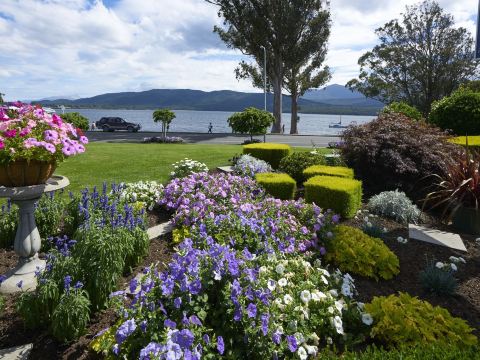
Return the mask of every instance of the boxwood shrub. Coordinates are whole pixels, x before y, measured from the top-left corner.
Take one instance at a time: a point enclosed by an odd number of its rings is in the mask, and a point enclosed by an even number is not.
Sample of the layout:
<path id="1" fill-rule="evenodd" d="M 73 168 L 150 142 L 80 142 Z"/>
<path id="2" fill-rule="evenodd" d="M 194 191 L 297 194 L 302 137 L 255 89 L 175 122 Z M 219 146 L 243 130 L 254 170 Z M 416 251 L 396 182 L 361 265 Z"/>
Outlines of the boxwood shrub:
<path id="1" fill-rule="evenodd" d="M 283 200 L 289 200 L 293 199 L 295 194 L 296 188 L 296 183 L 294 179 L 287 174 L 279 173 L 259 173 L 255 175 L 256 181 L 263 187 L 265 188 L 266 192 L 276 198 Z"/>
<path id="2" fill-rule="evenodd" d="M 265 161 L 269 163 L 274 169 L 278 169 L 281 160 L 285 157 L 289 155 L 292 151 L 290 146 L 285 144 L 269 143 L 263 143 L 261 144 L 251 144 L 243 146 L 243 153 L 248 154 L 252 156 Z"/>
<path id="3" fill-rule="evenodd" d="M 350 218 L 354 216 L 361 205 L 362 195 L 362 185 L 361 181 L 333 176 L 314 176 L 304 183 L 305 189 L 305 198 L 307 202 L 312 202 L 325 209 L 331 209 L 345 218 Z"/>
<path id="4" fill-rule="evenodd" d="M 327 176 L 334 176 L 353 179 L 354 177 L 354 173 L 353 169 L 345 167 L 337 166 L 314 165 L 307 168 L 303 172 L 306 179 L 310 178 L 314 176 L 322 175 Z"/>
<path id="5" fill-rule="evenodd" d="M 372 237 L 364 233 L 359 229 L 347 226 L 339 225 L 334 229 L 334 236 L 327 243 L 327 252 L 326 257 L 327 261 L 332 262 L 343 271 L 376 279 L 390 279 L 399 273 L 399 259 L 380 239 Z"/>
<path id="6" fill-rule="evenodd" d="M 324 155 L 318 153 L 306 152 L 295 152 L 283 158 L 280 162 L 279 170 L 288 174 L 300 184 L 304 182 L 306 179 L 303 173 L 305 169 L 313 165 L 326 165 L 326 159 Z"/>
<path id="7" fill-rule="evenodd" d="M 476 336 L 472 335 L 473 329 L 462 319 L 454 317 L 444 308 L 437 306 L 432 306 L 429 302 L 420 300 L 405 293 L 399 293 L 399 295 L 391 295 L 387 297 L 375 297 L 370 304 L 365 304 L 365 309 L 373 318 L 374 322 L 371 331 L 372 337 L 389 345 L 417 345 L 421 343 L 433 343 L 437 342 L 452 345 L 464 346 L 475 345 L 478 343 Z"/>

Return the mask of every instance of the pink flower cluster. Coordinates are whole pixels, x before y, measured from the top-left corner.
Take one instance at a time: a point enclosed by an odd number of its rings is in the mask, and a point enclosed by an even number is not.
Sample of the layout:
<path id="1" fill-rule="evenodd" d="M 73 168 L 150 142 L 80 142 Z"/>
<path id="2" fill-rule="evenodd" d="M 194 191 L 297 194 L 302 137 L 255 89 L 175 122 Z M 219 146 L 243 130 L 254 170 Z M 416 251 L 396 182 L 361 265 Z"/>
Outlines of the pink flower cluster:
<path id="1" fill-rule="evenodd" d="M 85 152 L 85 146 L 89 140 L 84 136 L 78 136 L 77 132 L 73 125 L 63 121 L 61 117 L 56 114 L 50 114 L 44 111 L 41 107 L 28 105 L 20 103 L 15 103 L 13 107 L 0 107 L 0 160 L 7 162 L 17 158 L 60 161 L 64 158 Z"/>

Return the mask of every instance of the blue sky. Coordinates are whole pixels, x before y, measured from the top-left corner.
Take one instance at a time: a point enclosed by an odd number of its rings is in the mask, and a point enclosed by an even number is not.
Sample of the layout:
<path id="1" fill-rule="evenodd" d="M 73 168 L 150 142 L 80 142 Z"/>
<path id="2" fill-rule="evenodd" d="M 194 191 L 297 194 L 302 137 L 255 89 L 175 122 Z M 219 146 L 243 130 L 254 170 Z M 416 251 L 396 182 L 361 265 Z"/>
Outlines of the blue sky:
<path id="1" fill-rule="evenodd" d="M 208 90 L 225 89 L 243 91 L 256 91 L 248 81 L 236 81 L 233 71 L 242 57 L 238 52 L 227 48 L 212 31 L 214 24 L 221 24 L 216 7 L 200 0 L 0 0 L 0 35 L 2 47 L 0 54 L 0 92 L 5 93 L 8 100 L 25 99 L 35 99 L 57 96 L 78 97 L 91 96 L 106 92 L 139 91 L 154 88 L 186 88 Z M 357 61 L 360 55 L 374 46 L 377 40 L 373 30 L 394 18 L 404 10 L 406 5 L 414 4 L 416 0 L 331 0 L 333 24 L 327 63 L 334 71 L 331 83 L 341 84 L 358 75 Z M 478 1 L 474 0 L 440 0 L 440 4 L 455 17 L 457 25 L 467 27 L 474 35 Z"/>

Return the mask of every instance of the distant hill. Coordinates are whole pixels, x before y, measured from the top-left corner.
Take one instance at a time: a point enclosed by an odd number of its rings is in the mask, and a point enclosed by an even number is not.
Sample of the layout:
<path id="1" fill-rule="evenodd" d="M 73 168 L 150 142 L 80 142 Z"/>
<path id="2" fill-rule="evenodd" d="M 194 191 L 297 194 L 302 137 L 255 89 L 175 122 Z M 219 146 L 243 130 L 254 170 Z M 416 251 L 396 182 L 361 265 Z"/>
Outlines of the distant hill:
<path id="1" fill-rule="evenodd" d="M 263 108 L 264 104 L 264 93 L 249 93 L 230 91 L 225 90 L 208 92 L 198 90 L 182 89 L 154 89 L 149 91 L 111 93 L 103 94 L 88 98 L 73 99 L 45 99 L 34 102 L 47 106 L 56 106 L 63 105 L 74 108 L 110 108 L 143 109 L 169 108 L 179 110 L 237 111 L 241 111 L 247 107 L 251 106 Z M 315 90 L 311 91 L 299 100 L 300 112 L 307 113 L 340 114 L 374 115 L 384 106 L 380 103 L 370 103 L 361 95 L 356 94 L 350 97 L 346 96 L 350 91 L 339 85 L 332 85 L 323 90 Z M 283 104 L 283 112 L 290 112 L 291 99 L 284 95 Z M 272 112 L 273 95 L 267 93 L 267 109 Z M 343 88 L 343 93 L 339 88 Z"/>

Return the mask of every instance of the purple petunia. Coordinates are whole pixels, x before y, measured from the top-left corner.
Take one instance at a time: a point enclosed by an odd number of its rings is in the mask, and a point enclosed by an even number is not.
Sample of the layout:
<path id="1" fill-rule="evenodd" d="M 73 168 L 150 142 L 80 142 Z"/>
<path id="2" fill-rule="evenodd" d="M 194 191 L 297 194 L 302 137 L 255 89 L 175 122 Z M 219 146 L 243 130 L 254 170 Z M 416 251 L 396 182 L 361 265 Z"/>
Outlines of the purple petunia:
<path id="1" fill-rule="evenodd" d="M 289 335 L 286 337 L 289 349 L 292 353 L 296 352 L 298 348 L 297 340 L 296 339 L 294 335 Z"/>
<path id="2" fill-rule="evenodd" d="M 168 328 L 175 329 L 177 325 L 176 322 L 173 321 L 169 319 L 166 319 L 164 322 L 164 326 Z"/>
<path id="3" fill-rule="evenodd" d="M 172 341 L 176 343 L 183 349 L 189 349 L 192 345 L 194 340 L 194 336 L 192 332 L 191 331 L 187 329 L 182 329 L 184 330 L 174 332 L 172 335 Z"/>
<path id="4" fill-rule="evenodd" d="M 251 303 L 247 306 L 247 313 L 249 318 L 255 318 L 257 313 L 257 308 L 255 304 Z"/>
<path id="5" fill-rule="evenodd" d="M 218 336 L 217 339 L 217 349 L 220 354 L 223 355 L 224 353 L 225 348 L 224 341 L 222 336 Z"/>
<path id="6" fill-rule="evenodd" d="M 115 339 L 118 344 L 122 344 L 127 338 L 130 335 L 134 332 L 136 328 L 136 324 L 134 319 L 130 319 L 130 320 L 125 321 L 118 329 L 115 335 Z"/>

